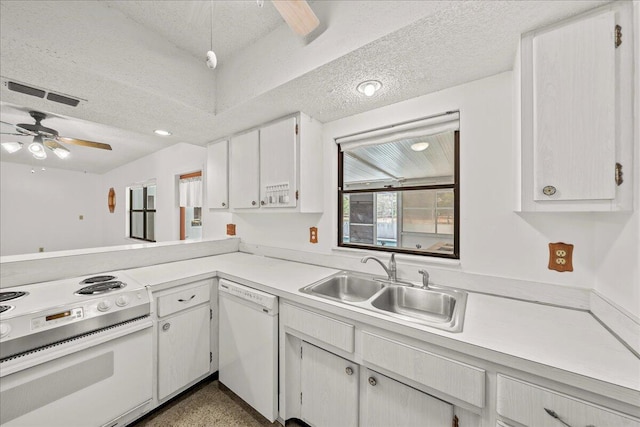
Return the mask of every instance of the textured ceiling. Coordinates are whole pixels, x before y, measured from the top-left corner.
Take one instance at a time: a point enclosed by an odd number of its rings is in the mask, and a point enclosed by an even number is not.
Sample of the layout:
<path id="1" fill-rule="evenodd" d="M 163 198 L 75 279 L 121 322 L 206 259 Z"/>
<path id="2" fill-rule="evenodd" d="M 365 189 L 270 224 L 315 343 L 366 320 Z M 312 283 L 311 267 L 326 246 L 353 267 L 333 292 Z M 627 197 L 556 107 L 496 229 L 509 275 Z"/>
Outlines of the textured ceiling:
<path id="1" fill-rule="evenodd" d="M 323 123 L 511 69 L 519 34 L 606 3 L 590 1 L 482 1 L 465 2 L 391 1 L 318 1 L 310 3 L 322 21 L 319 31 L 302 40 L 289 30 L 268 1 L 259 9 L 254 1 L 214 1 L 214 47 L 221 64 L 214 72 L 204 66 L 204 53 L 210 48 L 210 1 L 0 1 L 0 6 L 0 73 L 4 81 L 11 79 L 83 99 L 79 107 L 73 108 L 9 91 L 0 86 L 2 120 L 13 123 L 16 112 L 11 104 L 23 107 L 22 123 L 29 120 L 26 110 L 36 109 L 64 117 L 81 119 L 73 129 L 69 119 L 49 124 L 68 136 L 112 143 L 119 151 L 111 159 L 72 165 L 81 158 L 71 158 L 63 165 L 72 169 L 103 172 L 173 143 L 185 142 L 201 144 L 301 109 Z M 358 82 L 372 77 L 383 82 L 383 89 L 372 98 L 364 98 L 354 90 Z M 169 128 L 174 134 L 167 139 L 152 136 L 152 129 Z M 56 25 L 42 25 L 43 17 Z"/>

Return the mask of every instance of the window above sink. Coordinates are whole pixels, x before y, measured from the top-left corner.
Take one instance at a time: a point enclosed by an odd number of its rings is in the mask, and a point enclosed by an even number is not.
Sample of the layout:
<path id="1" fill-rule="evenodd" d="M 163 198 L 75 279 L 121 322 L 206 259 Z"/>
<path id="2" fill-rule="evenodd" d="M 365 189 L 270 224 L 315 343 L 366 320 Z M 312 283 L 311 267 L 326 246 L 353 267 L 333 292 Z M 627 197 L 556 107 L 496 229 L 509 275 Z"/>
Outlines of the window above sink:
<path id="1" fill-rule="evenodd" d="M 459 259 L 459 112 L 450 112 L 445 114 L 420 120 L 390 126 L 336 139 L 339 149 L 338 178 L 338 246 Z"/>

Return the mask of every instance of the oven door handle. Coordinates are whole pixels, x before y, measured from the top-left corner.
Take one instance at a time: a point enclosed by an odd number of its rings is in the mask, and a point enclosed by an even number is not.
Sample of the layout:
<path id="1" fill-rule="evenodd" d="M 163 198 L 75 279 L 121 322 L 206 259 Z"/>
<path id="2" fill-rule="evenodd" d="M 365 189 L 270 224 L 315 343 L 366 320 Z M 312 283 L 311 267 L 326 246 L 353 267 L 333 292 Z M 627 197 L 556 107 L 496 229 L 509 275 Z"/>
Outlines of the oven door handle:
<path id="1" fill-rule="evenodd" d="M 1 362 L 0 378 L 46 362 L 60 358 L 88 348 L 93 347 L 129 334 L 146 329 L 151 328 L 154 324 L 148 315 L 137 320 L 126 322 L 122 324 L 110 327 L 75 338 L 70 339 L 53 345 L 42 347 L 38 351 L 30 352 L 14 357 L 10 357 Z"/>

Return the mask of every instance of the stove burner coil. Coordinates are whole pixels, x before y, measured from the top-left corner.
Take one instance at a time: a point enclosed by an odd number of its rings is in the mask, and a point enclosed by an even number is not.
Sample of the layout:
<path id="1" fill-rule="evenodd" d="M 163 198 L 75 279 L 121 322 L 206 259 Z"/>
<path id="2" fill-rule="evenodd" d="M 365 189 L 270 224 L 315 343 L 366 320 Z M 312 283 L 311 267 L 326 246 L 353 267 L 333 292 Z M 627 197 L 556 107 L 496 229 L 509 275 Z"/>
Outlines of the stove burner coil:
<path id="1" fill-rule="evenodd" d="M 13 300 L 24 297 L 24 296 L 28 295 L 28 292 L 18 291 L 6 291 L 4 292 L 0 292 L 0 302 L 3 302 Z"/>
<path id="2" fill-rule="evenodd" d="M 0 305 L 0 314 L 4 313 L 8 311 L 9 311 L 15 307 L 8 305 Z"/>
<path id="3" fill-rule="evenodd" d="M 80 282 L 81 285 L 88 284 L 92 284 L 111 281 L 115 279 L 116 277 L 117 276 L 109 275 L 103 275 L 99 276 L 93 276 L 85 279 Z"/>
<path id="4" fill-rule="evenodd" d="M 110 281 L 104 282 L 84 287 L 74 293 L 77 295 L 93 295 L 100 294 L 115 290 L 125 288 L 126 284 L 120 281 Z"/>

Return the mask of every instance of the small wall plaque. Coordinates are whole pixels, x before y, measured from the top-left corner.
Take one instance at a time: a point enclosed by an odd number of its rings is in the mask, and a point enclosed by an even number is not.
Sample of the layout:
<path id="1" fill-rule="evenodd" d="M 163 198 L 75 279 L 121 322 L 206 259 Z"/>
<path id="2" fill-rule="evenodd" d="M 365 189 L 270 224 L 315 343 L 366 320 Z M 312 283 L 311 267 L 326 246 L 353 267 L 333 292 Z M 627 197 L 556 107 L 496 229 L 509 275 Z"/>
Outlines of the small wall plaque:
<path id="1" fill-rule="evenodd" d="M 116 198 L 115 200 L 116 195 L 113 187 L 109 189 L 108 198 L 108 205 L 109 211 L 110 213 L 114 213 L 116 204 Z"/>

